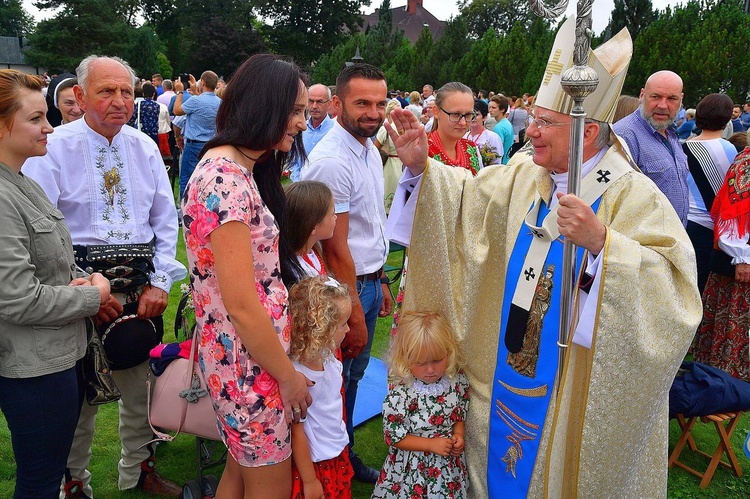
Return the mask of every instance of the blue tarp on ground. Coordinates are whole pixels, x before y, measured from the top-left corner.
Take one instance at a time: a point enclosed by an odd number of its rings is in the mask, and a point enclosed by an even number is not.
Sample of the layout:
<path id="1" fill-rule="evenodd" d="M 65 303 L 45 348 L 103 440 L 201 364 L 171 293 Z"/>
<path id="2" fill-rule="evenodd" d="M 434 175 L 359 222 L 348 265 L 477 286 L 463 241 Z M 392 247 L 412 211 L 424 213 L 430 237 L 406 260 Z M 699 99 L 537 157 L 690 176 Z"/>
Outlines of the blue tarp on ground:
<path id="1" fill-rule="evenodd" d="M 363 379 L 359 382 L 353 417 L 353 423 L 355 427 L 381 414 L 383 402 L 387 392 L 387 366 L 382 360 L 372 357 L 365 372 Z"/>

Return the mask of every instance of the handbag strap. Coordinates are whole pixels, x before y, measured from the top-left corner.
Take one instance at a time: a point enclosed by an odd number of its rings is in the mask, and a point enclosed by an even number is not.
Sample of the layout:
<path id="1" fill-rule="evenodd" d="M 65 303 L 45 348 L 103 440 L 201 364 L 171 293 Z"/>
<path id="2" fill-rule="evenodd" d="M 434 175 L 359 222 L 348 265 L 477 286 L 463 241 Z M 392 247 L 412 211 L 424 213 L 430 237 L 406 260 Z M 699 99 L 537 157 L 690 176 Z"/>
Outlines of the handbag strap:
<path id="1" fill-rule="evenodd" d="M 149 425 L 156 438 L 145 443 L 139 447 L 139 449 L 149 444 L 159 441 L 163 441 L 172 442 L 181 431 L 185 421 L 189 402 L 186 400 L 182 407 L 180 422 L 175 434 L 173 435 L 158 431 L 153 425 L 151 421 L 151 416 L 150 403 L 152 391 L 151 390 L 151 381 L 153 373 L 149 372 L 147 376 L 147 410 Z M 187 372 L 188 374 L 186 390 L 189 389 L 193 378 L 195 365 L 195 360 L 197 352 L 197 344 L 196 339 L 194 336 L 191 341 L 191 349 Z"/>

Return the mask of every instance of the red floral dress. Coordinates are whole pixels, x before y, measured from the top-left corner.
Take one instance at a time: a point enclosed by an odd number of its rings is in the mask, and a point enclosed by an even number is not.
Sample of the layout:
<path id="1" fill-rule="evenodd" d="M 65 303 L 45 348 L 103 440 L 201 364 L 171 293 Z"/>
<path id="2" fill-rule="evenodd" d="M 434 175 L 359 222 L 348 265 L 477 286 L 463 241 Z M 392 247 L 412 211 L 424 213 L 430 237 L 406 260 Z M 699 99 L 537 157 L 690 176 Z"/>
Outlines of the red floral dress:
<path id="1" fill-rule="evenodd" d="M 735 280 L 735 266 L 731 264 L 731 257 L 715 249 L 712 258 L 712 268 L 703 292 L 704 314 L 693 347 L 694 360 L 724 370 L 736 378 L 750 382 L 750 340 L 747 333 L 750 328 L 750 284 Z M 717 241 L 722 233 L 735 233 L 740 236 L 746 236 L 750 231 L 750 148 L 747 148 L 736 156 L 712 205 L 711 213 L 715 221 L 715 238 Z M 724 266 L 713 264 L 722 260 L 728 263 Z"/>
<path id="2" fill-rule="evenodd" d="M 231 160 L 224 158 L 211 158 L 198 164 L 187 186 L 182 203 L 184 235 L 199 337 L 199 360 L 217 416 L 220 434 L 232 457 L 242 466 L 256 467 L 281 462 L 291 456 L 290 427 L 286 422 L 277 381 L 252 358 L 239 338 L 223 303 L 214 266 L 214 257 L 209 236 L 216 228 L 230 221 L 238 221 L 248 226 L 251 232 L 255 279 L 255 291 L 277 333 L 279 342 L 288 352 L 290 335 L 287 291 L 281 280 L 278 247 L 279 232 L 273 216 L 263 202 L 251 174 Z"/>
<path id="3" fill-rule="evenodd" d="M 402 384 L 391 385 L 383 406 L 383 423 L 385 440 L 389 446 L 389 452 L 372 496 L 374 498 L 462 498 L 466 496 L 467 484 L 467 471 L 463 456 L 452 456 L 444 457 L 437 454 L 418 451 L 405 451 L 392 446 L 408 435 L 430 438 L 440 437 L 451 438 L 453 425 L 464 420 L 469 405 L 468 383 L 463 373 L 459 372 L 451 379 L 444 376 L 437 382 L 428 385 L 416 379 L 412 385 Z"/>

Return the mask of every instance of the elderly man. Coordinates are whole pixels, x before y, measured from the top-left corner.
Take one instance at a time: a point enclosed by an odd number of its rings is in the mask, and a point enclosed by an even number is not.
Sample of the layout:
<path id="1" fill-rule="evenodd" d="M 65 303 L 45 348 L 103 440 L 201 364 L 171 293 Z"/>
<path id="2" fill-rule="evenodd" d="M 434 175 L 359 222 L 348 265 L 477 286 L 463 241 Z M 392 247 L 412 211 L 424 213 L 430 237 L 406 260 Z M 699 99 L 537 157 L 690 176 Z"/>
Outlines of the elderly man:
<path id="1" fill-rule="evenodd" d="M 154 472 L 154 447 L 146 444 L 154 438 L 148 422 L 145 380 L 148 369 L 148 350 L 160 340 L 163 329 L 161 316 L 167 305 L 168 293 L 174 281 L 186 277 L 185 267 L 175 259 L 178 230 L 172 191 L 157 145 L 146 134 L 125 125 L 133 113 L 135 74 L 126 62 L 118 58 L 88 56 L 77 68 L 76 98 L 85 112 L 84 118 L 58 128 L 49 138 L 47 155 L 27 161 L 22 171 L 39 182 L 54 205 L 64 214 L 71 233 L 79 266 L 99 270 L 110 279 L 113 293 L 126 308 L 121 323 L 101 325 L 100 332 L 111 328 L 107 340 L 119 341 L 119 349 L 107 351 L 113 363 L 113 375 L 123 397 L 119 400 L 121 452 L 118 487 L 123 490 L 137 487 L 151 493 L 174 496 L 180 494 L 181 488 Z M 89 465 L 97 407 L 84 403 L 69 459 L 66 492 L 73 497 L 82 492 L 91 497 Z"/>
<path id="2" fill-rule="evenodd" d="M 677 213 L 684 226 L 686 226 L 689 206 L 689 194 L 687 182 L 688 168 L 687 157 L 683 151 L 677 135 L 672 126 L 680 108 L 683 95 L 683 83 L 679 75 L 670 71 L 658 71 L 649 77 L 640 93 L 640 107 L 635 111 L 612 126 L 616 134 L 625 140 L 632 158 L 643 173 L 653 180 L 667 197 Z"/>
<path id="3" fill-rule="evenodd" d="M 334 126 L 334 120 L 328 116 L 328 111 L 330 106 L 331 96 L 330 88 L 322 84 L 314 84 L 309 88 L 307 109 L 309 116 L 307 123 L 307 129 L 302 132 L 302 138 L 306 154 L 309 155 L 318 143 L 328 132 Z M 300 180 L 300 170 L 303 164 L 298 159 L 296 163 L 290 166 L 290 179 L 295 182 Z"/>
<path id="4" fill-rule="evenodd" d="M 583 102 L 589 119 L 584 127 L 581 196 L 566 195 L 572 100 L 561 91 L 558 60 L 565 67 L 571 67 L 575 22 L 572 17 L 560 28 L 537 100 L 537 116 L 527 131 L 533 146 L 516 154 L 507 167 L 483 169 L 474 179 L 463 170 L 427 160 L 427 137 L 410 114 L 395 110 L 394 127 L 404 134 L 390 133 L 408 170 L 401 184 L 405 189 L 418 188 L 397 213 L 395 199 L 389 223 L 395 241 L 410 244 L 409 272 L 403 310 L 438 310 L 448 318 L 471 361 L 465 366 L 472 392 L 466 423 L 466 456 L 472 497 L 666 497 L 668 428 L 667 409 L 669 388 L 701 317 L 701 301 L 696 288 L 695 261 L 689 239 L 667 199 L 648 178 L 634 170 L 609 126 L 632 52 L 632 43 L 625 29 L 588 57 L 599 76 L 599 88 Z M 563 378 L 557 382 L 562 245 L 560 235 L 578 245 L 576 298 L 579 318 L 567 343 Z M 416 210 L 410 242 L 405 227 L 411 226 L 411 208 Z"/>
<path id="5" fill-rule="evenodd" d="M 383 270 L 388 252 L 388 244 L 384 234 L 385 219 L 383 166 L 380 155 L 370 139 L 375 136 L 385 117 L 387 87 L 384 74 L 379 69 L 367 64 L 355 64 L 343 69 L 336 79 L 337 92 L 332 101 L 338 116 L 334 126 L 315 148 L 301 172 L 302 180 L 315 180 L 323 182 L 330 187 L 334 198 L 334 209 L 338 217 L 333 237 L 322 242 L 328 266 L 337 279 L 349 286 L 353 307 L 348 323 L 350 328 L 341 346 L 344 358 L 343 367 L 346 398 L 346 411 L 350 458 L 355 476 L 358 480 L 373 483 L 378 479 L 379 472 L 363 463 L 354 452 L 353 412 L 359 383 L 369 362 L 377 316 L 389 316 L 391 309 L 391 296 Z"/>
<path id="6" fill-rule="evenodd" d="M 212 71 L 206 71 L 201 74 L 200 85 L 198 85 L 193 75 L 189 76 L 190 90 L 193 94 L 193 98 L 183 99 L 184 85 L 180 79 L 173 81 L 176 95 L 172 109 L 175 116 L 185 115 L 187 119 L 182 130 L 184 142 L 180 167 L 180 177 L 179 181 L 181 198 L 189 179 L 198 163 L 200 151 L 216 132 L 216 117 L 221 99 L 214 94 L 218 81 L 218 76 Z"/>

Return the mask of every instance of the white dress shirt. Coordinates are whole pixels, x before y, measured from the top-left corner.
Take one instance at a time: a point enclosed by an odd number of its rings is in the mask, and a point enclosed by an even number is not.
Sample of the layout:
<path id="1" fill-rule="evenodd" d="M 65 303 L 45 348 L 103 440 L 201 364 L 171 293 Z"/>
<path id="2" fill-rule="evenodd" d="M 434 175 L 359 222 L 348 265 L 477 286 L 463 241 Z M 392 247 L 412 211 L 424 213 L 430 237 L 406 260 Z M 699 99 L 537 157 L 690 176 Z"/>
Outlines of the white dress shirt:
<path id="1" fill-rule="evenodd" d="M 183 279 L 187 274 L 185 266 L 176 260 L 176 246 L 178 234 L 177 216 L 172 190 L 163 161 L 154 141 L 140 131 L 124 125 L 109 145 L 106 138 L 91 129 L 84 118 L 56 128 L 48 139 L 48 152 L 46 156 L 29 158 L 21 170 L 40 184 L 51 201 L 65 216 L 74 245 L 129 244 L 147 243 L 155 239 L 154 273 L 150 276 L 152 285 L 168 293 L 174 280 Z"/>
<path id="2" fill-rule="evenodd" d="M 316 180 L 325 183 L 333 193 L 335 213 L 349 213 L 348 246 L 355 265 L 356 275 L 365 275 L 376 271 L 384 265 L 388 251 L 388 244 L 385 235 L 384 181 L 382 161 L 379 153 L 370 140 L 362 144 L 336 121 L 333 127 L 320 141 L 310 154 L 308 163 L 302 167 L 300 178 L 304 180 Z"/>

